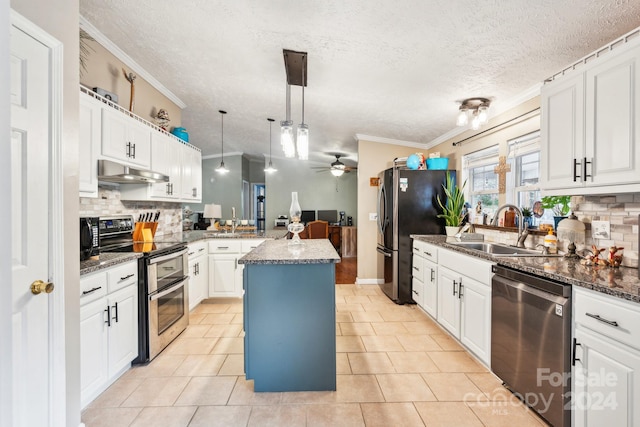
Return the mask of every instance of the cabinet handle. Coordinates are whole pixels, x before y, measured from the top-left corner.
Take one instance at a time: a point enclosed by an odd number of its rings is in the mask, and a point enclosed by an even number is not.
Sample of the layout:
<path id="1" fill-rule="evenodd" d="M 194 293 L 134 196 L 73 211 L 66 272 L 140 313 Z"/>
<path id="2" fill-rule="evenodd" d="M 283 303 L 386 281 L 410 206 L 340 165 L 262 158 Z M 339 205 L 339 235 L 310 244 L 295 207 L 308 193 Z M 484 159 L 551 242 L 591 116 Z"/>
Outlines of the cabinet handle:
<path id="1" fill-rule="evenodd" d="M 120 278 L 120 281 L 123 281 L 128 279 L 134 276 L 134 274 L 130 274 L 126 276 Z"/>
<path id="2" fill-rule="evenodd" d="M 136 157 L 136 144 L 131 144 L 132 149 L 132 153 L 131 157 L 135 159 Z"/>
<path id="3" fill-rule="evenodd" d="M 413 266 L 413 269 L 417 271 L 421 271 L 415 266 Z"/>
<path id="4" fill-rule="evenodd" d="M 457 288 L 458 284 L 454 279 L 453 284 L 453 295 L 455 296 L 457 293 Z"/>
<path id="5" fill-rule="evenodd" d="M 131 144 L 128 142 L 127 141 L 126 147 L 125 154 L 128 159 L 130 156 L 130 148 Z"/>
<path id="6" fill-rule="evenodd" d="M 195 252 L 189 252 L 188 255 L 189 256 L 193 255 Z"/>
<path id="7" fill-rule="evenodd" d="M 170 183 L 167 183 L 166 186 L 166 194 L 169 195 L 171 194 L 170 189 Z"/>
<path id="8" fill-rule="evenodd" d="M 204 251 L 205 248 L 199 248 L 198 252 L 200 252 Z"/>
<path id="9" fill-rule="evenodd" d="M 416 290 L 412 290 L 412 292 L 418 296 L 419 296 L 419 294 Z"/>
<path id="10" fill-rule="evenodd" d="M 107 312 L 107 319 L 105 322 L 108 326 L 109 328 L 111 325 L 111 306 L 107 306 L 107 308 L 103 311 Z"/>
<path id="11" fill-rule="evenodd" d="M 581 346 L 581 344 L 577 343 L 577 339 L 575 337 L 573 340 L 573 347 L 572 351 L 573 355 L 572 360 L 572 366 L 575 366 L 575 362 L 578 361 L 582 363 L 581 359 L 577 358 L 576 355 L 576 348 L 577 346 Z"/>
<path id="12" fill-rule="evenodd" d="M 92 293 L 102 288 L 100 285 L 99 287 L 95 287 L 87 291 L 83 291 L 82 294 L 85 295 Z"/>
<path id="13" fill-rule="evenodd" d="M 200 273 L 199 266 L 199 262 L 195 264 L 196 270 L 196 275 L 199 275 Z"/>
<path id="14" fill-rule="evenodd" d="M 116 302 L 114 306 L 115 316 L 113 319 L 114 319 L 117 324 L 118 320 L 118 303 Z"/>
<path id="15" fill-rule="evenodd" d="M 585 156 L 583 159 L 583 180 L 586 181 L 588 180 L 586 179 L 591 177 L 591 175 L 589 174 L 587 174 L 587 165 L 591 165 L 592 163 L 592 161 L 587 161 L 587 159 Z"/>
<path id="16" fill-rule="evenodd" d="M 462 278 L 460 278 L 459 287 L 458 297 L 460 300 L 463 296 L 463 289 Z"/>
<path id="17" fill-rule="evenodd" d="M 607 324 L 611 326 L 617 327 L 620 325 L 615 321 L 613 321 L 605 319 L 596 314 L 588 313 L 587 311 L 586 315 L 599 321 Z"/>
<path id="18" fill-rule="evenodd" d="M 234 267 L 237 271 L 238 265 L 238 259 L 236 258 L 234 259 L 235 263 L 235 267 Z"/>
<path id="19" fill-rule="evenodd" d="M 577 159 L 574 158 L 573 163 L 573 182 L 576 182 L 579 176 L 577 173 L 577 168 L 579 163 Z"/>
<path id="20" fill-rule="evenodd" d="M 197 188 L 193 188 L 192 192 L 192 196 L 195 197 L 197 197 Z"/>
<path id="21" fill-rule="evenodd" d="M 425 254 L 430 257 L 432 256 L 430 252 L 424 251 L 424 255 Z"/>
<path id="22" fill-rule="evenodd" d="M 230 248 L 227 246 L 218 246 L 217 249 L 222 250 L 226 250 Z"/>
<path id="23" fill-rule="evenodd" d="M 433 268 L 429 269 L 431 270 L 431 282 L 433 282 L 435 278 L 435 270 Z"/>

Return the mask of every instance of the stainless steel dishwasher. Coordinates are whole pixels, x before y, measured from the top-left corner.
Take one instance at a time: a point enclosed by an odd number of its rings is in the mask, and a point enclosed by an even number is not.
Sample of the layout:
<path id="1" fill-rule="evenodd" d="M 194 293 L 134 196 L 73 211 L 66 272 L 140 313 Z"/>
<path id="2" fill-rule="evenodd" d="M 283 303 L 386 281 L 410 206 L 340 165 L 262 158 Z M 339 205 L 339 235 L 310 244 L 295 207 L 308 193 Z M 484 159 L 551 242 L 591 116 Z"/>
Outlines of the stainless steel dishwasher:
<path id="1" fill-rule="evenodd" d="M 491 369 L 503 382 L 506 387 L 552 425 L 556 427 L 569 427 L 571 423 L 570 401 L 571 379 L 571 286 L 501 266 L 493 266 L 492 292 Z"/>

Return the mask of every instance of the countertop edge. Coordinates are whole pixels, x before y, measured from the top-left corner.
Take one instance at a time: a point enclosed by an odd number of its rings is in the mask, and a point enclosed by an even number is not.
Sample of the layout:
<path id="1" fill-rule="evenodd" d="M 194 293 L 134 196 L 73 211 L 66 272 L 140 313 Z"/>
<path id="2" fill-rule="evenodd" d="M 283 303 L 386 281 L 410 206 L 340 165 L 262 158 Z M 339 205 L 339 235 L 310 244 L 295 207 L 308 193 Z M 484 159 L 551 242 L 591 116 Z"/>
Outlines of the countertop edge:
<path id="1" fill-rule="evenodd" d="M 445 249 L 450 250 L 494 262 L 499 265 L 512 268 L 521 271 L 565 283 L 573 286 L 577 286 L 636 303 L 640 303 L 640 283 L 638 270 L 634 268 L 624 267 L 613 269 L 606 267 L 592 267 L 580 265 L 579 260 L 554 257 L 498 257 L 465 248 L 447 243 L 445 235 L 410 235 L 413 239 L 436 245 Z M 633 282 L 631 286 L 638 286 L 636 294 L 615 284 L 615 280 L 610 278 L 610 285 L 604 283 L 590 282 L 575 277 L 577 273 L 584 274 L 589 273 L 598 276 L 602 273 L 619 276 L 618 280 Z M 545 264 L 562 259 L 565 262 L 568 270 L 573 270 L 574 275 L 563 274 L 556 271 L 545 270 Z M 533 258 L 538 265 L 524 265 L 525 262 L 531 263 Z M 608 279 L 598 277 L 601 282 Z"/>
<path id="2" fill-rule="evenodd" d="M 105 253 L 99 255 L 99 260 L 89 260 L 81 261 L 80 275 L 81 277 L 113 266 L 135 260 L 143 256 L 141 253 Z"/>
<path id="3" fill-rule="evenodd" d="M 273 240 L 267 241 L 239 259 L 237 263 L 246 265 L 257 264 L 288 265 L 301 264 L 317 264 L 340 263 L 340 257 L 331 243 L 328 239 L 306 239 L 302 244 L 296 245 L 290 244 L 291 240 Z"/>

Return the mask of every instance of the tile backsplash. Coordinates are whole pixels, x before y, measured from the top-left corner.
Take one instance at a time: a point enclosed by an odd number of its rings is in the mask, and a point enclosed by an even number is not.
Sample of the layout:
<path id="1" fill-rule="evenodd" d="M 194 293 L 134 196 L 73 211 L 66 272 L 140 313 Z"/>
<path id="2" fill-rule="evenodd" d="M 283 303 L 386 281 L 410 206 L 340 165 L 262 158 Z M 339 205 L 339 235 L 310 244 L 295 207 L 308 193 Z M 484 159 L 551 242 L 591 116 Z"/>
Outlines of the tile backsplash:
<path id="1" fill-rule="evenodd" d="M 135 201 L 124 201 L 120 199 L 120 192 L 117 188 L 107 187 L 99 187 L 98 192 L 99 194 L 97 198 L 80 198 L 80 217 L 87 216 L 100 216 L 121 215 L 125 214 L 132 215 L 136 221 L 138 216 L 143 213 L 160 211 L 159 224 L 155 235 L 163 235 L 182 231 L 182 220 L 183 212 L 181 203 L 163 202 Z"/>

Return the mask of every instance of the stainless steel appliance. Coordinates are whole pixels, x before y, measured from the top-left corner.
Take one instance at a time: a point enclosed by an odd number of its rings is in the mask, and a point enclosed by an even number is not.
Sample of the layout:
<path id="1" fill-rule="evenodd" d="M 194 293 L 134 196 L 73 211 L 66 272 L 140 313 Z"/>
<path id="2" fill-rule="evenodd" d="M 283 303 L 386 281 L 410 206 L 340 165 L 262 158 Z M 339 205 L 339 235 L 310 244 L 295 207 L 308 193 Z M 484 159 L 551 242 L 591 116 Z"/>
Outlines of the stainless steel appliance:
<path id="1" fill-rule="evenodd" d="M 554 427 L 567 427 L 571 425 L 570 399 L 571 383 L 571 319 L 572 313 L 571 286 L 500 266 L 493 266 L 492 292 L 491 369 L 513 393 L 535 410 Z"/>
<path id="2" fill-rule="evenodd" d="M 155 357 L 187 327 L 189 318 L 188 303 L 188 258 L 186 245 L 178 238 L 157 237 L 153 243 L 134 242 L 132 238 L 134 223 L 131 215 L 100 218 L 101 242 L 103 252 L 134 252 L 143 254 L 138 263 L 139 287 L 138 291 L 139 309 L 139 354 L 133 363 L 146 363 Z"/>
<path id="3" fill-rule="evenodd" d="M 378 236 L 377 246 L 379 266 L 384 265 L 384 282 L 380 286 L 387 296 L 398 304 L 415 303 L 412 298 L 411 264 L 412 260 L 412 243 L 411 234 L 444 234 L 444 220 L 436 217 L 440 212 L 437 206 L 436 198 L 438 194 L 444 202 L 445 196 L 442 186 L 445 182 L 447 170 L 409 170 L 400 163 L 384 171 L 379 174 L 378 206 L 377 208 Z M 455 171 L 450 172 L 455 178 Z"/>
<path id="4" fill-rule="evenodd" d="M 99 217 L 82 217 L 80 220 L 80 260 L 82 261 L 87 259 L 100 253 L 100 242 Z"/>

